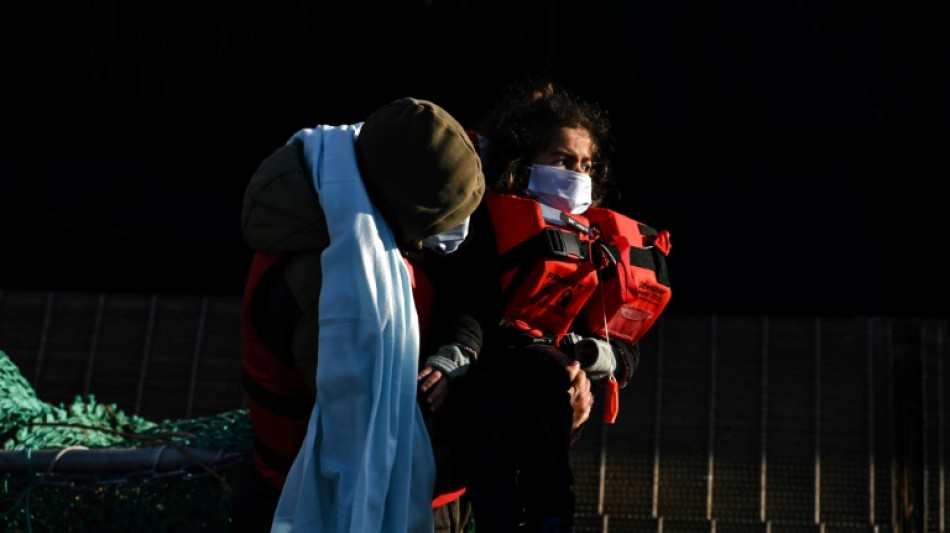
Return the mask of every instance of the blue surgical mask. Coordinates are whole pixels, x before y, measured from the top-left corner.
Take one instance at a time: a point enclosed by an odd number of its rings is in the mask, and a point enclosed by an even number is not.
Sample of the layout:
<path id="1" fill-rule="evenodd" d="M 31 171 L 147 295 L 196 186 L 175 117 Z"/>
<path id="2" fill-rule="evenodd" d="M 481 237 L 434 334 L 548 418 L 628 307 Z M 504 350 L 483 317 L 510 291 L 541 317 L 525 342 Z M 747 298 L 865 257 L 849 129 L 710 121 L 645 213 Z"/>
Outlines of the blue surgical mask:
<path id="1" fill-rule="evenodd" d="M 441 233 L 428 237 L 422 241 L 423 246 L 432 250 L 446 255 L 456 251 L 466 238 L 468 234 L 470 217 L 466 217 L 463 222 L 452 228 Z"/>
<path id="2" fill-rule="evenodd" d="M 560 210 L 574 214 L 583 214 L 592 203 L 592 181 L 589 175 L 576 172 L 564 168 L 535 164 L 531 168 L 528 187 L 528 191 L 537 197 L 538 201 Z"/>

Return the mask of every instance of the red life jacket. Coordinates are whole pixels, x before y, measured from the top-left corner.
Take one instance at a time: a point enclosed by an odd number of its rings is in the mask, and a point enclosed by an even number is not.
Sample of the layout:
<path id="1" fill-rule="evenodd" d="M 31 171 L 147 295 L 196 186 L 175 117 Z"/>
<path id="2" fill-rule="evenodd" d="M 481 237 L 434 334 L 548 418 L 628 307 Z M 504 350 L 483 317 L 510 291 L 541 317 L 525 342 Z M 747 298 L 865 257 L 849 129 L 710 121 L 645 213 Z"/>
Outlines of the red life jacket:
<path id="1" fill-rule="evenodd" d="M 581 216 L 562 214 L 563 226 L 548 222 L 543 218 L 540 204 L 534 200 L 513 195 L 486 192 L 485 199 L 494 231 L 501 260 L 501 287 L 504 294 L 504 323 L 536 337 L 550 337 L 555 344 L 561 340 L 597 285 L 597 276 L 594 264 L 590 259 L 590 236 L 588 220 Z"/>
<path id="2" fill-rule="evenodd" d="M 242 302 L 241 325 L 241 349 L 244 371 L 244 384 L 248 399 L 248 408 L 254 435 L 253 459 L 256 467 L 265 479 L 278 490 L 282 489 L 291 466 L 305 438 L 311 413 L 315 400 L 299 372 L 289 364 L 282 361 L 260 338 L 254 319 L 262 279 L 277 272 L 284 255 L 256 252 L 253 257 Z M 422 339 L 426 335 L 431 320 L 433 299 L 433 284 L 425 271 L 406 258 Z M 465 492 L 465 487 L 455 487 L 444 493 L 434 495 L 433 508 L 455 500 Z"/>
<path id="3" fill-rule="evenodd" d="M 671 297 L 670 284 L 665 259 L 670 250 L 669 232 L 665 230 L 658 232 L 653 228 L 608 209 L 591 207 L 585 213 L 599 237 L 596 241 L 594 255 L 601 263 L 598 273 L 599 279 L 599 289 L 592 294 L 583 311 L 587 326 L 595 333 L 607 338 L 616 338 L 633 345 L 647 332 L 667 305 Z"/>
<path id="4" fill-rule="evenodd" d="M 502 264 L 501 286 L 505 301 L 503 323 L 537 337 L 550 337 L 556 345 L 566 333 L 575 318 L 582 315 L 592 332 L 608 338 L 616 338 L 631 344 L 637 342 L 656 320 L 669 301 L 671 295 L 665 259 L 670 247 L 668 231 L 660 232 L 616 212 L 602 208 L 589 208 L 583 216 L 561 213 L 562 226 L 544 220 L 538 201 L 513 195 L 487 192 L 485 196 Z"/>
<path id="5" fill-rule="evenodd" d="M 283 487 L 289 469 L 305 437 L 310 414 L 315 400 L 300 374 L 291 366 L 283 362 L 261 339 L 253 319 L 261 280 L 280 263 L 282 256 L 257 252 L 253 256 L 242 303 L 241 324 L 241 353 L 244 372 L 244 384 L 248 399 L 248 408 L 254 435 L 253 461 L 258 470 L 269 483 L 279 490 Z"/>

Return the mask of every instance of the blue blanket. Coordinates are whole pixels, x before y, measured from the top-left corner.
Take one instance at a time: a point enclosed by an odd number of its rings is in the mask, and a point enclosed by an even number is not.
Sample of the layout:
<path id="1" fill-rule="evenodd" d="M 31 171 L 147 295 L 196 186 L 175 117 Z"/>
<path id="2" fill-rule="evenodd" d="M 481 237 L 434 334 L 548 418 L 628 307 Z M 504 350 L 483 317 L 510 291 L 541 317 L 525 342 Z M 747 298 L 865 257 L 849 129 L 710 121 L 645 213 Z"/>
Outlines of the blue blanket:
<path id="1" fill-rule="evenodd" d="M 293 137 L 304 140 L 305 154 L 329 226 L 330 244 L 322 254 L 323 280 L 319 303 L 319 363 L 316 375 L 317 397 L 304 444 L 291 469 L 274 517 L 272 532 L 432 533 L 433 523 L 431 504 L 436 472 L 430 441 L 416 402 L 419 334 L 418 320 L 413 302 L 409 274 L 389 226 L 369 201 L 355 159 L 355 140 L 362 123 L 348 126 L 322 126 L 297 132 Z"/>

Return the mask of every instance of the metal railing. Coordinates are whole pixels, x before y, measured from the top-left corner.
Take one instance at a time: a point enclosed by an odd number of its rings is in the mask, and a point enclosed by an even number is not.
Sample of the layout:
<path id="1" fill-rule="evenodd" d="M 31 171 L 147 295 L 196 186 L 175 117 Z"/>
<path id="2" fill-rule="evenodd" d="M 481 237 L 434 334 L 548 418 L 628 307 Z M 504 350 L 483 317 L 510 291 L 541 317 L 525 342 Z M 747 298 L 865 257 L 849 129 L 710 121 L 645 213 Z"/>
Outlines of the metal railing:
<path id="1" fill-rule="evenodd" d="M 619 417 L 613 426 L 602 423 L 596 411 L 572 453 L 578 498 L 578 531 L 769 531 L 909 531 L 946 532 L 945 355 L 948 320 L 927 318 L 752 316 L 668 314 L 641 342 L 642 361 L 628 388 L 622 391 Z M 48 401 L 67 401 L 79 393 L 95 393 L 98 401 L 134 407 L 134 413 L 147 417 L 199 417 L 245 406 L 240 382 L 239 297 L 53 293 L 0 290 L 0 347 L 24 369 L 30 369 L 38 396 Z"/>

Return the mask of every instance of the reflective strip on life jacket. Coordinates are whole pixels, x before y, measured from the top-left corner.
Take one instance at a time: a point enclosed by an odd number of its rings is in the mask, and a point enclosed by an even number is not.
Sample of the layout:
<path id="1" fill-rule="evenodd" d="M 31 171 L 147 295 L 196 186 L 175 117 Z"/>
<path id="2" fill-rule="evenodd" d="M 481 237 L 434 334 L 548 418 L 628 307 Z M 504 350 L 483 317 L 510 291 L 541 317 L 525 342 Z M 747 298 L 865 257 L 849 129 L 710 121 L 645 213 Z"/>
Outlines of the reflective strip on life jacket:
<path id="1" fill-rule="evenodd" d="M 667 305 L 671 297 L 669 278 L 665 259 L 670 249 L 669 232 L 656 230 L 616 212 L 602 208 L 589 208 L 585 214 L 595 230 L 600 232 L 601 240 L 595 244 L 595 256 L 600 250 L 605 263 L 599 274 L 600 288 L 593 293 L 583 311 L 588 327 L 597 334 L 611 339 L 616 338 L 630 344 L 636 343 L 650 328 Z"/>
<path id="2" fill-rule="evenodd" d="M 534 336 L 550 336 L 558 343 L 596 287 L 597 277 L 593 264 L 590 260 L 590 238 L 585 232 L 588 226 L 586 218 L 570 214 L 571 223 L 562 227 L 544 221 L 539 203 L 534 200 L 511 195 L 487 192 L 485 197 L 501 260 L 501 286 L 505 299 L 504 316 L 506 323 Z"/>

